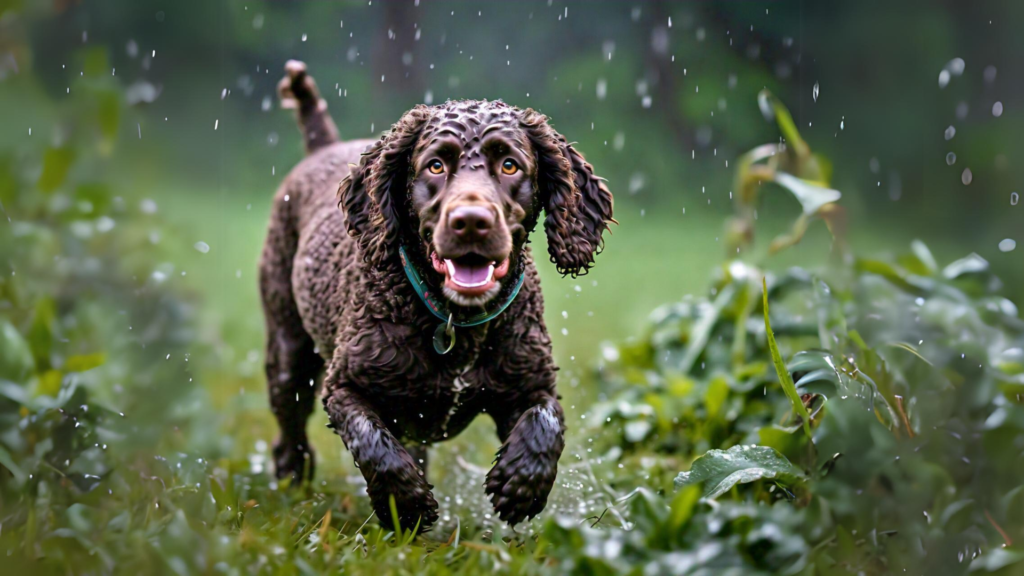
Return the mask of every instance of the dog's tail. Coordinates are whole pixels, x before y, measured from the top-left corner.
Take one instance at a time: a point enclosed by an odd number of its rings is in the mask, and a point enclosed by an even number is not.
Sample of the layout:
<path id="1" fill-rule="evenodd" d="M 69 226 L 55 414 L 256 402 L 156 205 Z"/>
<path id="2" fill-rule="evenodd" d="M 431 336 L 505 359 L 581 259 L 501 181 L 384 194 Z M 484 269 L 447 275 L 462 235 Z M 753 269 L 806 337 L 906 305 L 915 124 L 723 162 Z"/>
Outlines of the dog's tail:
<path id="1" fill-rule="evenodd" d="M 307 155 L 338 141 L 339 137 L 337 128 L 327 110 L 327 102 L 321 98 L 314 79 L 307 74 L 305 63 L 297 60 L 289 60 L 285 66 L 286 74 L 278 84 L 278 90 L 282 108 L 294 108 L 297 112 L 297 119 L 301 130 Z"/>

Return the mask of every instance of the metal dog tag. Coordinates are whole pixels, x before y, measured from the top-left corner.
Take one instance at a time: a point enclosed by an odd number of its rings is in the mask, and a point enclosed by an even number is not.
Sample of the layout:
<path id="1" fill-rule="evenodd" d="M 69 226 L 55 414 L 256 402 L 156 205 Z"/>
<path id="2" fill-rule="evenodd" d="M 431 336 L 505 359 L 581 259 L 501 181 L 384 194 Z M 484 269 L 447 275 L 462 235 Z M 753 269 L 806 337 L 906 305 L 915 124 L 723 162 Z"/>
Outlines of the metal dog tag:
<path id="1" fill-rule="evenodd" d="M 438 325 L 433 336 L 433 345 L 436 352 L 442 355 L 446 354 L 453 349 L 455 342 L 455 331 L 452 322 L 454 315 L 450 314 L 447 324 L 443 323 Z"/>

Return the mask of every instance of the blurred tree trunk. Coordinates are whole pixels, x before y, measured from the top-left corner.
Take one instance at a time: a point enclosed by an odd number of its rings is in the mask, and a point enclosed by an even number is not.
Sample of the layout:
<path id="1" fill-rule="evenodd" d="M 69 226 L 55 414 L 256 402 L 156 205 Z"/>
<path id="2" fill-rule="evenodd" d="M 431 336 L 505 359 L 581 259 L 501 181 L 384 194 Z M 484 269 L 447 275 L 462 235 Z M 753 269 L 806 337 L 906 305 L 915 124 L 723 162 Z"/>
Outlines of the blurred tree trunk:
<path id="1" fill-rule="evenodd" d="M 695 145 L 693 133 L 681 111 L 678 101 L 680 86 L 672 67 L 670 47 L 664 52 L 658 52 L 656 35 L 663 34 L 667 35 L 666 47 L 671 46 L 671 35 L 666 27 L 670 13 L 665 0 L 655 0 L 649 3 L 655 22 L 659 23 L 653 29 L 648 48 L 644 51 L 647 82 L 654 98 L 663 111 L 665 120 L 676 142 L 685 150 L 692 150 Z"/>
<path id="2" fill-rule="evenodd" d="M 416 13 L 408 2 L 383 2 L 384 16 L 383 28 L 387 30 L 387 34 L 377 34 L 371 57 L 371 65 L 374 72 L 375 90 L 378 94 L 397 90 L 403 93 L 411 92 L 421 99 L 425 89 L 425 85 L 420 66 L 415 63 L 417 23 L 415 19 Z M 384 81 L 378 81 L 382 76 Z"/>

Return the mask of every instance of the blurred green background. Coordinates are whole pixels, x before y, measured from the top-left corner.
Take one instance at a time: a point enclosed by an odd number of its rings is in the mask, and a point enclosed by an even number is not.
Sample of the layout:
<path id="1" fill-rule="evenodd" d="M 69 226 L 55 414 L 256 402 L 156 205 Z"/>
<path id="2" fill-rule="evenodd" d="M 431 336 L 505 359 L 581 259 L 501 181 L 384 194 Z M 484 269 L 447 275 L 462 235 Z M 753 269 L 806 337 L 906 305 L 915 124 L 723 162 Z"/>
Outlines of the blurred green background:
<path id="1" fill-rule="evenodd" d="M 1024 251 L 1001 253 L 997 243 L 1024 228 L 1024 205 L 1011 206 L 1021 151 L 1012 145 L 1022 130 L 1024 39 L 1014 32 L 1024 21 L 1024 7 L 1008 2 L 815 3 L 531 2 L 356 2 L 27 2 L 6 0 L 0 100 L 3 147 L 25 154 L 58 144 L 76 129 L 75 91 L 102 78 L 128 106 L 113 123 L 107 148 L 83 169 L 117 186 L 125 198 L 154 200 L 165 217 L 186 234 L 184 248 L 202 240 L 212 248 L 206 255 L 185 249 L 174 264 L 191 275 L 179 280 L 203 293 L 212 325 L 230 323 L 231 345 L 242 352 L 259 347 L 260 326 L 254 272 L 271 195 L 282 175 L 302 157 L 292 116 L 278 109 L 274 88 L 287 58 L 304 59 L 323 90 L 343 138 L 375 137 L 414 104 L 456 98 L 492 98 L 542 110 L 587 156 L 615 193 L 619 221 L 598 268 L 581 282 L 555 279 L 552 268 L 542 264 L 552 326 L 563 365 L 593 353 L 597 340 L 637 329 L 651 307 L 699 288 L 710 263 L 721 256 L 721 221 L 731 210 L 732 169 L 726 164 L 757 143 L 778 139 L 774 126 L 761 118 L 754 96 L 766 86 L 788 104 L 804 137 L 838 165 L 832 185 L 843 192 L 855 245 L 870 252 L 921 237 L 943 256 L 972 249 L 991 262 L 1021 298 Z M 827 243 L 813 237 L 768 266 L 819 259 L 828 251 Z M 760 207 L 767 238 L 774 234 L 773 219 L 793 208 L 779 202 Z M 963 72 L 940 89 L 939 73 L 954 57 L 964 60 Z M 961 183 L 965 168 L 973 174 L 970 185 Z"/>
<path id="2" fill-rule="evenodd" d="M 117 186 L 126 199 L 150 199 L 183 235 L 182 252 L 173 264 L 190 275 L 180 281 L 202 293 L 211 325 L 229 325 L 231 346 L 241 353 L 259 347 L 261 327 L 254 273 L 271 196 L 282 175 L 302 157 L 293 117 L 276 106 L 275 87 L 287 58 L 304 59 L 320 85 L 344 139 L 375 137 L 414 104 L 460 98 L 490 98 L 539 109 L 584 152 L 615 193 L 618 225 L 595 272 L 580 281 L 556 279 L 552 268 L 542 263 L 551 326 L 563 366 L 592 354 L 599 340 L 638 329 L 651 307 L 701 288 L 707 268 L 725 252 L 720 241 L 723 217 L 730 213 L 733 170 L 726 164 L 755 144 L 778 139 L 774 125 L 762 119 L 755 96 L 765 86 L 789 106 L 804 137 L 838 165 L 831 184 L 844 193 L 854 245 L 867 253 L 921 238 L 944 257 L 970 249 L 990 261 L 1018 300 L 1024 293 L 1024 251 L 1000 252 L 998 242 L 1024 229 L 1024 205 L 1011 206 L 1011 194 L 1021 188 L 1014 169 L 1024 151 L 1012 145 L 1022 129 L 1024 38 L 1014 32 L 1024 21 L 1024 7 L 1008 2 L 817 3 L 529 2 L 173 2 L 29 2 L 6 0 L 0 101 L 3 147 L 28 155 L 68 139 L 82 110 L 73 104 L 76 90 L 103 78 L 126 103 L 96 161 L 73 167 Z M 774 267 L 820 259 L 829 251 L 822 235 L 767 263 Z M 793 206 L 778 202 L 760 207 L 764 237 L 773 236 Z M 954 57 L 964 60 L 963 73 L 939 88 L 939 73 Z M 196 240 L 211 246 L 208 254 L 188 250 Z"/>
<path id="3" fill-rule="evenodd" d="M 71 305 L 96 303 L 95 311 L 46 337 L 62 361 L 103 354 L 98 396 L 125 410 L 140 444 L 210 458 L 248 459 L 259 473 L 276 432 L 266 406 L 262 366 L 263 322 L 256 285 L 256 266 L 274 188 L 303 154 L 292 114 L 278 109 L 275 88 L 287 58 L 303 59 L 317 81 L 344 138 L 375 138 L 414 104 L 483 97 L 541 110 L 587 157 L 615 194 L 618 222 L 593 272 L 578 279 L 561 279 L 546 260 L 539 263 L 570 428 L 601 395 L 588 378 L 605 341 L 626 341 L 640 333 L 654 307 L 705 290 L 709 272 L 726 256 L 723 221 L 732 213 L 736 160 L 754 145 L 779 141 L 778 129 L 758 109 L 757 94 L 766 87 L 788 106 L 804 139 L 834 164 L 831 186 L 843 192 L 851 246 L 860 254 L 901 251 L 913 238 L 925 241 L 942 263 L 976 251 L 1004 281 L 1007 298 L 1024 304 L 1024 246 L 1007 250 L 1006 238 L 1024 244 L 1024 203 L 1020 203 L 1024 123 L 1024 4 L 1009 2 L 584 2 L 580 1 L 456 2 L 422 0 L 345 2 L 0 0 L 0 227 L 8 227 L 0 258 L 0 316 L 25 332 L 42 314 L 32 290 L 59 290 L 53 317 L 69 315 Z M 758 239 L 744 259 L 773 270 L 824 263 L 833 249 L 831 237 L 819 222 L 794 249 L 770 255 L 767 240 L 786 230 L 799 205 L 777 193 L 758 207 Z M 37 270 L 15 270 L 15 256 L 27 245 L 19 221 L 66 223 L 70 239 L 92 246 L 82 254 L 50 245 Z M 357 473 L 318 413 L 314 425 L 322 478 L 344 482 Z M 491 433 L 458 440 L 477 466 L 486 466 L 497 444 Z M 172 392 L 122 394 L 137 366 Z M 118 341 L 108 335 L 134 330 L 132 315 L 154 316 L 152 332 Z M 120 293 L 76 281 L 115 274 L 126 279 Z M 181 298 L 168 320 L 160 290 Z M 442 493 L 447 454 L 438 466 Z M 31 276 L 16 288 L 10 276 Z M 118 351 L 133 358 L 117 366 Z M 47 359 L 58 375 L 67 367 Z"/>

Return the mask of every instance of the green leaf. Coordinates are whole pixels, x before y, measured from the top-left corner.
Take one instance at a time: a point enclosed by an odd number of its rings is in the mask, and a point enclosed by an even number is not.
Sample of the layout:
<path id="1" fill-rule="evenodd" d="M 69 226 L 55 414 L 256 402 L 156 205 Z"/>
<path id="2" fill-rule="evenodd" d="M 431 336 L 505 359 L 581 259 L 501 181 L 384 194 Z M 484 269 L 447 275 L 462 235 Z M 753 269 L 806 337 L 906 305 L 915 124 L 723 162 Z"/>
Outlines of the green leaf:
<path id="1" fill-rule="evenodd" d="M 116 138 L 118 129 L 120 122 L 121 104 L 118 93 L 114 91 L 103 91 L 98 96 L 98 119 L 100 130 L 104 138 L 111 142 Z"/>
<path id="2" fill-rule="evenodd" d="M 694 461 L 690 471 L 680 473 L 675 480 L 676 489 L 693 484 L 705 482 L 703 498 L 711 500 L 730 490 L 737 484 L 747 483 L 762 479 L 773 479 L 784 485 L 793 485 L 805 481 L 804 473 L 776 450 L 768 447 L 752 445 L 738 445 L 726 450 L 711 450 Z"/>
<path id="3" fill-rule="evenodd" d="M 26 341 L 13 325 L 6 321 L 0 321 L 0 378 L 22 383 L 34 371 L 35 367 L 31 350 Z"/>
<path id="4" fill-rule="evenodd" d="M 52 297 L 44 296 L 37 301 L 34 316 L 26 338 L 32 352 L 38 370 L 43 371 L 50 368 L 50 356 L 54 338 L 53 327 L 56 323 L 56 303 Z"/>
<path id="5" fill-rule="evenodd" d="M 989 267 L 989 263 L 983 258 L 975 253 L 972 254 L 951 263 L 943 269 L 943 276 L 948 279 L 955 279 L 962 275 L 967 274 L 978 273 L 987 271 Z"/>
<path id="6" fill-rule="evenodd" d="M 801 417 L 804 431 L 808 438 L 812 437 L 809 424 L 810 417 L 802 401 L 789 372 L 780 354 L 771 326 L 769 316 L 769 308 L 766 281 L 762 278 L 764 316 L 767 340 L 775 369 L 783 389 L 793 408 L 795 414 Z"/>
<path id="7" fill-rule="evenodd" d="M 102 365 L 106 362 L 106 357 L 105 353 L 100 352 L 96 353 L 72 356 L 66 360 L 66 370 L 74 372 L 84 372 Z"/>
<path id="8" fill-rule="evenodd" d="M 1017 549 L 994 548 L 977 557 L 970 563 L 970 572 L 995 572 L 1007 567 L 1024 561 L 1024 551 Z"/>
<path id="9" fill-rule="evenodd" d="M 724 286 L 712 305 L 706 309 L 702 308 L 700 318 L 691 330 L 690 340 L 680 365 L 680 372 L 688 373 L 706 346 L 712 331 L 725 307 L 731 302 L 736 292 L 736 286 L 731 283 Z"/>
<path id="10" fill-rule="evenodd" d="M 932 253 L 925 243 L 916 239 L 911 242 L 911 249 L 913 253 L 917 258 L 925 267 L 929 273 L 934 274 L 938 269 L 938 265 Z"/>
<path id="11" fill-rule="evenodd" d="M 679 491 L 673 499 L 670 506 L 671 511 L 669 516 L 668 523 L 670 529 L 675 532 L 681 531 L 693 515 L 694 507 L 698 500 L 699 491 L 696 486 L 692 486 Z"/>
<path id="12" fill-rule="evenodd" d="M 810 155 L 810 148 L 802 138 L 787 108 L 767 90 L 762 90 L 758 95 L 758 101 L 760 109 L 766 120 L 774 120 L 777 124 L 781 133 L 798 157 L 804 158 Z"/>
<path id="13" fill-rule="evenodd" d="M 7 452 L 2 446 L 0 446 L 0 465 L 9 470 L 14 477 L 16 482 L 20 485 L 25 481 L 26 477 L 25 473 L 14 461 L 9 452 Z"/>
<path id="14" fill-rule="evenodd" d="M 73 149 L 66 147 L 61 148 L 51 147 L 44 154 L 42 171 L 37 184 L 39 189 L 44 192 L 52 192 L 64 183 L 74 159 L 75 154 Z"/>
<path id="15" fill-rule="evenodd" d="M 729 387 L 727 382 L 724 377 L 718 376 L 709 383 L 705 396 L 705 405 L 707 412 L 708 419 L 712 420 L 717 417 L 729 394 Z"/>
<path id="16" fill-rule="evenodd" d="M 822 206 L 838 201 L 841 197 L 841 193 L 836 190 L 823 186 L 818 183 L 791 175 L 780 171 L 775 174 L 774 181 L 791 192 L 801 204 L 804 215 L 815 215 Z"/>

